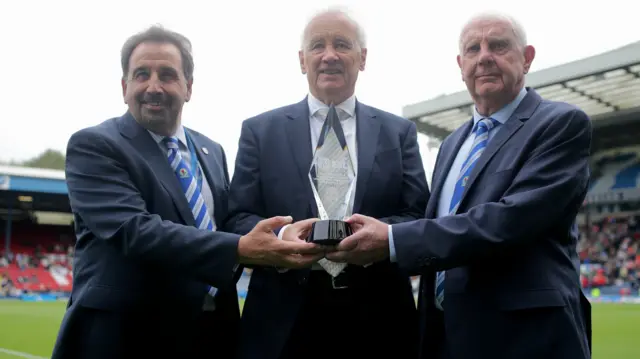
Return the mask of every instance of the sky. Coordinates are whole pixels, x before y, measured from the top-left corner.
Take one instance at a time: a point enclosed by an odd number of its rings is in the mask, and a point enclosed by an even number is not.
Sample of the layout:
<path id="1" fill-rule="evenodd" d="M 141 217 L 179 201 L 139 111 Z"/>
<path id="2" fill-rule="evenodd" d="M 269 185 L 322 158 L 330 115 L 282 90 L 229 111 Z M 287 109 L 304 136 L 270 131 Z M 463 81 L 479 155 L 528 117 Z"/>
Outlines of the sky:
<path id="1" fill-rule="evenodd" d="M 51 148 L 64 152 L 70 135 L 78 130 L 121 115 L 126 111 L 121 89 L 120 49 L 127 37 L 153 24 L 161 24 L 190 38 L 193 44 L 195 68 L 192 100 L 184 107 L 183 124 L 203 133 L 224 146 L 232 173 L 242 121 L 267 110 L 300 101 L 308 93 L 306 79 L 300 72 L 297 53 L 303 28 L 314 12 L 336 5 L 346 7 L 366 31 L 368 46 L 367 68 L 360 75 L 356 90 L 358 101 L 400 115 L 404 106 L 465 89 L 456 61 L 459 31 L 466 20 L 477 12 L 498 11 L 513 15 L 525 27 L 529 42 L 537 49 L 532 72 L 611 50 L 640 40 L 637 24 L 640 2 L 612 0 L 592 3 L 572 0 L 523 2 L 497 0 L 475 1 L 376 0 L 328 1 L 319 0 L 219 1 L 112 0 L 102 1 L 39 1 L 4 1 L 0 7 L 0 27 L 4 49 L 0 58 L 3 81 L 0 91 L 2 102 L 0 141 L 0 160 L 25 160 Z M 427 150 L 427 137 L 420 135 L 418 141 L 429 178 L 436 152 Z"/>

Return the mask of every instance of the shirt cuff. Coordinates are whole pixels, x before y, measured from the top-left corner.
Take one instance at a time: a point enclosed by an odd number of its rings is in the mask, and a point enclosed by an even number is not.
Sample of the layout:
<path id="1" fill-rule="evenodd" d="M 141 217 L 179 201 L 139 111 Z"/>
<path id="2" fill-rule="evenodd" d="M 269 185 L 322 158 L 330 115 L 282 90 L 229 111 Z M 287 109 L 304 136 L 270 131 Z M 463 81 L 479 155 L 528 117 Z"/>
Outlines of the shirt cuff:
<path id="1" fill-rule="evenodd" d="M 285 230 L 290 224 L 288 224 L 284 226 L 279 230 L 278 235 L 278 239 L 281 240 L 282 240 L 282 237 Z"/>
<path id="2" fill-rule="evenodd" d="M 388 225 L 388 232 L 389 252 L 389 258 L 391 263 L 395 263 L 396 261 L 396 254 L 393 236 L 392 225 Z"/>
<path id="3" fill-rule="evenodd" d="M 282 240 L 282 237 L 285 230 L 290 224 L 287 224 L 280 229 L 278 233 L 278 239 L 281 240 Z M 286 268 L 276 268 L 276 270 L 280 273 L 284 273 L 288 271 L 288 269 Z"/>

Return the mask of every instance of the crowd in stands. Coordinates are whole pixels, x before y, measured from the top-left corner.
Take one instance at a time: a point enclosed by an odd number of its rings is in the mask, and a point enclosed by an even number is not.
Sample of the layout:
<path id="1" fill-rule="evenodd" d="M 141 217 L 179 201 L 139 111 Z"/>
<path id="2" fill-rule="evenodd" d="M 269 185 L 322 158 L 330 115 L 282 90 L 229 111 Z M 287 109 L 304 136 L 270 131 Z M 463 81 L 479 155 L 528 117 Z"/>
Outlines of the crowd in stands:
<path id="1" fill-rule="evenodd" d="M 32 253 L 19 252 L 15 253 L 11 252 L 5 253 L 5 251 L 0 252 L 0 295 L 10 295 L 15 296 L 27 292 L 36 292 L 56 290 L 64 290 L 65 285 L 60 285 L 69 282 L 71 275 L 71 268 L 73 252 L 73 246 L 69 245 L 65 248 L 59 244 L 55 244 L 49 249 L 45 250 L 42 245 L 38 245 Z M 66 278 L 60 283 L 55 277 Z M 57 285 L 47 285 L 55 282 Z"/>
<path id="2" fill-rule="evenodd" d="M 16 226 L 15 241 L 12 240 L 9 250 L 6 250 L 4 238 L 2 237 L 0 252 L 0 296 L 18 296 L 22 294 L 56 291 L 65 292 L 70 290 L 72 273 L 71 268 L 74 249 L 72 238 L 65 227 L 43 227 L 36 230 L 30 229 L 25 231 L 25 227 L 35 225 L 31 223 L 21 223 Z"/>
<path id="3" fill-rule="evenodd" d="M 598 288 L 612 286 L 620 287 L 621 294 L 637 293 L 640 286 L 640 216 L 635 215 L 620 217 L 609 217 L 592 222 L 590 228 L 583 227 L 578 249 L 581 261 L 581 280 L 583 288 Z"/>
<path id="4" fill-rule="evenodd" d="M 581 262 L 581 279 L 583 288 L 588 289 L 616 286 L 620 288 L 621 294 L 639 293 L 640 289 L 640 215 L 632 215 L 624 217 L 610 217 L 593 221 L 590 228 L 581 226 L 581 238 L 577 247 Z M 6 252 L 3 245 L 0 251 L 0 295 L 18 295 L 22 293 L 46 291 L 70 291 L 72 273 L 71 268 L 74 249 L 71 236 L 56 234 L 60 240 L 48 240 L 37 243 L 22 240 L 12 246 L 13 250 Z M 418 285 L 415 279 L 413 284 Z"/>

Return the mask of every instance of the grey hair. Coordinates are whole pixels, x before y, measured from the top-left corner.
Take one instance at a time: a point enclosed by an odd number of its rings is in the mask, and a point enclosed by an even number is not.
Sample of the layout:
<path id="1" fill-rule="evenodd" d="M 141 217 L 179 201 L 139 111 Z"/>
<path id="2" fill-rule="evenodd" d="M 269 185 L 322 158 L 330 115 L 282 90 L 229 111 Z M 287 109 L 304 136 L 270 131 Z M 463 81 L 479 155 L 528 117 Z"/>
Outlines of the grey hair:
<path id="1" fill-rule="evenodd" d="M 486 12 L 484 13 L 476 14 L 467 21 L 465 23 L 460 32 L 459 39 L 459 49 L 462 53 L 462 42 L 463 36 L 468 26 L 472 23 L 478 21 L 503 21 L 509 23 L 512 30 L 515 36 L 518 46 L 524 49 L 528 45 L 527 40 L 527 36 L 524 28 L 521 23 L 516 20 L 513 16 L 506 14 L 498 12 Z"/>
<path id="2" fill-rule="evenodd" d="M 360 49 L 366 48 L 366 35 L 364 30 L 362 26 L 351 16 L 346 8 L 342 7 L 330 7 L 330 8 L 317 12 L 311 17 L 305 26 L 301 36 L 301 40 L 300 44 L 301 50 L 305 48 L 306 37 L 309 26 L 314 20 L 322 16 L 329 15 L 339 15 L 345 17 L 356 29 L 356 37 L 357 44 Z"/>
<path id="3" fill-rule="evenodd" d="M 185 78 L 189 81 L 193 80 L 194 67 L 194 63 L 192 51 L 192 45 L 189 39 L 185 36 L 179 33 L 166 29 L 160 25 L 154 25 L 130 37 L 126 40 L 121 50 L 121 63 L 123 75 L 123 79 L 127 79 L 128 75 L 129 65 L 131 56 L 136 47 L 141 44 L 146 42 L 167 43 L 172 44 L 177 47 L 181 55 L 183 70 Z"/>

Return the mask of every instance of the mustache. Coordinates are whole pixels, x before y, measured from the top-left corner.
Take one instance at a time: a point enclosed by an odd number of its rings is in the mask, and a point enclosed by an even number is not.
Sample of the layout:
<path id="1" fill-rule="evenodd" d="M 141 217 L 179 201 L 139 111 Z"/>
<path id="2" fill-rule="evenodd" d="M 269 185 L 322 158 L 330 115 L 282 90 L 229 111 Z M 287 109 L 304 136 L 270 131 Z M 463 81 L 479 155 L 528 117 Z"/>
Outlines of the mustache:
<path id="1" fill-rule="evenodd" d="M 333 66 L 329 66 L 321 68 L 318 69 L 319 72 L 331 71 L 335 71 L 344 72 L 344 70 L 343 66 L 339 65 L 335 65 Z"/>
<path id="2" fill-rule="evenodd" d="M 152 93 L 144 92 L 137 96 L 137 101 L 141 103 L 152 103 L 169 104 L 174 100 L 171 96 L 165 93 L 159 92 Z"/>

